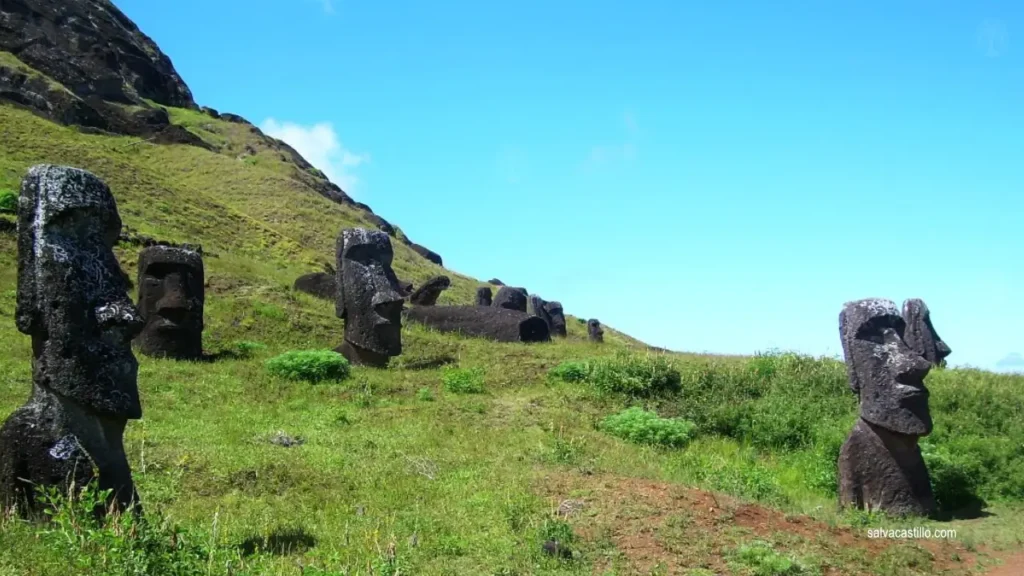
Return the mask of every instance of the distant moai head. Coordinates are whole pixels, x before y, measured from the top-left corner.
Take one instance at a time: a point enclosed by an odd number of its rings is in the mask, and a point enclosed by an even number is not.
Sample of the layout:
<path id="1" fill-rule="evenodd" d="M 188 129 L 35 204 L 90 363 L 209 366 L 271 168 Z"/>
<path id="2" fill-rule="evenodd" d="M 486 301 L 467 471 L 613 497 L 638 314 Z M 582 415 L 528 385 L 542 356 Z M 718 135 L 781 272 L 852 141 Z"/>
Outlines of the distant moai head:
<path id="1" fill-rule="evenodd" d="M 501 286 L 493 299 L 492 306 L 523 312 L 527 312 L 527 301 L 528 293 L 525 288 L 515 287 Z"/>
<path id="2" fill-rule="evenodd" d="M 591 342 L 603 342 L 603 336 L 604 332 L 599 321 L 596 319 L 591 319 L 587 321 L 588 338 Z"/>
<path id="3" fill-rule="evenodd" d="M 450 287 L 451 283 L 450 278 L 443 275 L 439 275 L 430 279 L 409 295 L 410 304 L 419 305 L 431 306 L 435 305 L 442 292 Z"/>
<path id="4" fill-rule="evenodd" d="M 111 191 L 99 178 L 81 169 L 40 164 L 30 169 L 23 181 L 19 201 L 18 276 L 16 322 L 18 330 L 33 337 L 33 383 L 103 415 L 131 419 L 141 418 L 142 413 L 137 384 L 137 362 L 131 350 L 131 341 L 142 329 L 141 316 L 129 298 L 127 281 L 112 250 L 121 230 L 121 221 Z"/>
<path id="5" fill-rule="evenodd" d="M 905 321 L 892 301 L 883 299 L 865 299 L 846 303 L 839 316 L 840 334 L 851 389 L 860 396 L 860 416 L 868 422 L 900 434 L 924 436 L 932 431 L 932 421 L 928 405 L 929 393 L 923 382 L 931 367 L 930 363 L 911 349 L 904 340 Z"/>
<path id="6" fill-rule="evenodd" d="M 537 295 L 530 295 L 528 298 L 528 312 L 544 320 L 548 326 L 550 332 L 551 324 L 551 318 L 546 309 L 547 302 Z"/>
<path id="7" fill-rule="evenodd" d="M 201 255 L 193 250 L 163 246 L 153 246 L 142 250 L 139 255 L 138 272 L 138 307 L 146 325 L 138 339 L 141 352 L 149 356 L 182 359 L 199 359 L 202 355 L 202 341 L 204 301 L 204 265 Z"/>
<path id="8" fill-rule="evenodd" d="M 491 288 L 487 286 L 477 287 L 476 294 L 476 306 L 491 306 L 493 293 Z"/>
<path id="9" fill-rule="evenodd" d="M 345 320 L 344 339 L 349 345 L 371 353 L 360 358 L 348 358 L 355 363 L 378 364 L 387 358 L 401 354 L 401 314 L 403 306 L 403 297 L 391 264 L 393 259 L 393 249 L 387 234 L 378 230 L 372 231 L 360 228 L 344 229 L 338 237 L 336 247 L 338 278 L 338 297 L 336 301 L 336 315 Z"/>
<path id="10" fill-rule="evenodd" d="M 922 356 L 935 366 L 939 366 L 947 356 L 951 354 L 951 350 L 945 342 L 940 338 L 932 324 L 929 307 L 920 299 L 909 299 L 904 302 L 902 315 L 906 324 L 906 331 L 904 335 L 904 340 L 910 348 Z"/>
<path id="11" fill-rule="evenodd" d="M 550 319 L 551 331 L 552 336 L 563 337 L 567 336 L 566 322 L 562 305 L 555 300 L 550 302 L 546 302 L 544 307 Z"/>

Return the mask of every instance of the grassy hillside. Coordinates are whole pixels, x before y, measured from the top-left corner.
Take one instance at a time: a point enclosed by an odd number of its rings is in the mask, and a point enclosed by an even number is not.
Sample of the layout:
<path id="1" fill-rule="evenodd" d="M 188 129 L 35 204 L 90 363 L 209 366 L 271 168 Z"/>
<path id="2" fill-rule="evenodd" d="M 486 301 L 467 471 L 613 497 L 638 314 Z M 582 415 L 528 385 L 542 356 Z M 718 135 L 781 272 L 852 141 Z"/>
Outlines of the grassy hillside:
<path id="1" fill-rule="evenodd" d="M 509 575 L 546 574 L 972 574 L 1024 543 L 1024 378 L 961 370 L 937 370 L 929 377 L 936 430 L 925 446 L 946 519 L 903 521 L 835 511 L 835 456 L 857 413 L 841 363 L 782 354 L 745 358 L 711 358 L 680 354 L 651 355 L 636 341 L 608 329 L 605 346 L 587 343 L 584 325 L 570 319 L 568 340 L 534 345 L 491 343 L 403 327 L 404 354 L 389 370 L 354 368 L 344 381 L 310 384 L 269 375 L 264 361 L 288 350 L 332 348 L 343 331 L 331 304 L 290 290 L 294 278 L 333 260 L 334 239 L 341 227 L 368 225 L 359 210 L 329 202 L 300 181 L 293 165 L 244 125 L 220 121 L 194 111 L 170 110 L 172 118 L 215 146 L 215 152 L 182 145 L 160 146 L 132 138 L 83 134 L 9 107 L 0 107 L 0 189 L 15 189 L 28 166 L 45 161 L 88 168 L 111 185 L 126 225 L 164 240 L 201 243 L 209 253 L 205 343 L 210 352 L 232 352 L 211 363 L 179 363 L 139 357 L 144 419 L 130 423 L 125 438 L 149 524 L 95 527 L 69 507 L 49 526 L 32 526 L 11 518 L 0 519 L 0 575 L 128 574 Z M 29 340 L 14 329 L 16 258 L 13 234 L 0 232 L 0 393 L 0 418 L 25 401 L 31 383 Z M 395 241 L 397 275 L 417 283 L 443 272 L 454 282 L 439 304 L 470 302 L 478 281 L 445 271 Z M 873 540 L 864 536 L 868 525 L 957 530 L 953 540 Z M 636 406 L 675 420 L 650 425 L 630 411 L 615 426 L 605 418 Z M 552 558 L 540 549 L 548 538 L 566 542 L 572 558 Z M 118 247 L 122 267 L 134 277 L 136 248 Z M 630 441 L 648 430 L 661 430 L 661 445 Z M 278 431 L 305 441 L 287 448 L 270 442 Z M 457 392 L 444 381 L 483 384 L 479 393 Z M 449 360 L 449 367 L 418 369 L 417 364 Z"/>

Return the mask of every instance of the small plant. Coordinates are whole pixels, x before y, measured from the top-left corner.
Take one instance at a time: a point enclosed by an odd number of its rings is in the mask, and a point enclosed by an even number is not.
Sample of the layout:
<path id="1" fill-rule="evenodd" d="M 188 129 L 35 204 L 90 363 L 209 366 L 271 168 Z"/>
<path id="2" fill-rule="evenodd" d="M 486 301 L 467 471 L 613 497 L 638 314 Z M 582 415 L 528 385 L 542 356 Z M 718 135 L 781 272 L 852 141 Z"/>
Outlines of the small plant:
<path id="1" fill-rule="evenodd" d="M 755 541 L 737 549 L 733 555 L 736 561 L 750 569 L 751 573 L 756 576 L 807 576 L 819 574 L 820 571 L 807 565 L 799 559 L 791 556 L 784 555 L 774 550 L 770 543 L 762 541 Z"/>
<path id="2" fill-rule="evenodd" d="M 687 420 L 676 418 L 661 418 L 656 414 L 637 407 L 632 407 L 604 419 L 601 424 L 601 428 L 612 435 L 637 444 L 647 444 L 668 447 L 682 447 L 690 440 L 696 428 L 695 424 Z"/>
<path id="3" fill-rule="evenodd" d="M 644 397 L 677 392 L 681 389 L 681 375 L 665 358 L 658 356 L 648 356 L 642 357 L 629 354 L 620 354 L 613 358 L 607 359 L 603 358 L 593 362 L 586 380 L 602 393 L 618 393 L 636 397 Z"/>
<path id="4" fill-rule="evenodd" d="M 235 351 L 240 357 L 248 358 L 252 356 L 257 352 L 266 349 L 266 346 L 262 343 L 250 341 L 239 341 L 234 344 Z"/>
<path id="5" fill-rule="evenodd" d="M 555 379 L 567 382 L 585 382 L 590 373 L 590 364 L 580 361 L 563 362 L 549 371 L 549 377 Z"/>
<path id="6" fill-rule="evenodd" d="M 340 354 L 331 350 L 307 350 L 303 351 L 290 351 L 270 359 L 266 363 L 266 368 L 273 374 L 292 380 L 301 380 L 315 383 L 327 380 L 343 380 L 348 377 L 350 370 L 349 362 Z"/>
<path id="7" fill-rule="evenodd" d="M 429 388 L 422 388 L 417 392 L 416 396 L 418 400 L 423 401 L 430 402 L 436 400 L 432 390 Z"/>
<path id="8" fill-rule="evenodd" d="M 17 214 L 18 199 L 18 195 L 12 191 L 8 190 L 0 190 L 0 213 Z"/>
<path id="9" fill-rule="evenodd" d="M 459 394 L 476 393 L 482 393 L 484 390 L 484 371 L 481 367 L 467 368 L 446 367 L 443 371 L 442 376 L 442 383 L 447 391 Z"/>

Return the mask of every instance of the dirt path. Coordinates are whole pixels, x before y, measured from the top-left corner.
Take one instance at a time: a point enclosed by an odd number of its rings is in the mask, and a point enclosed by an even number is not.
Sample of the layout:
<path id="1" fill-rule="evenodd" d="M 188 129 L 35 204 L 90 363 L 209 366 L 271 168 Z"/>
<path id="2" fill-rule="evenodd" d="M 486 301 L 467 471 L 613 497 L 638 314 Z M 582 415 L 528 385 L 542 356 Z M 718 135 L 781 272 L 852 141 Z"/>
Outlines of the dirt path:
<path id="1" fill-rule="evenodd" d="M 1017 552 L 1007 556 L 1002 557 L 1003 564 L 985 573 L 985 576 L 1024 576 L 1024 552 Z"/>

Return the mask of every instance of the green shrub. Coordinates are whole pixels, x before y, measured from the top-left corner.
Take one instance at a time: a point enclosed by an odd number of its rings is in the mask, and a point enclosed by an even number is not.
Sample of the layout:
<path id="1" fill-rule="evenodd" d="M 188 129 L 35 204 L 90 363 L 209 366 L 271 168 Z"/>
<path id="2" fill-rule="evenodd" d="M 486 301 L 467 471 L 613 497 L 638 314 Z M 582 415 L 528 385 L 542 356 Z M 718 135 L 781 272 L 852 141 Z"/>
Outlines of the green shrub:
<path id="1" fill-rule="evenodd" d="M 328 380 L 343 380 L 349 375 L 350 369 L 348 361 L 340 354 L 331 350 L 306 350 L 304 351 L 290 351 L 270 359 L 265 363 L 268 371 L 276 375 L 292 380 L 302 380 L 312 382 L 318 382 Z"/>
<path id="2" fill-rule="evenodd" d="M 799 576 L 820 574 L 820 570 L 815 567 L 809 566 L 798 558 L 780 553 L 774 550 L 771 544 L 763 541 L 754 541 L 749 544 L 741 546 L 733 552 L 732 557 L 736 562 L 749 568 L 751 573 L 756 576 Z"/>
<path id="3" fill-rule="evenodd" d="M 5 213 L 14 214 L 17 212 L 18 200 L 18 195 L 12 191 L 6 190 L 0 190 L 0 213 Z"/>
<path id="4" fill-rule="evenodd" d="M 469 393 L 482 393 L 484 390 L 484 370 L 478 367 L 470 368 L 459 368 L 450 366 L 443 369 L 442 380 L 445 389 L 450 392 L 462 394 Z"/>
<path id="5" fill-rule="evenodd" d="M 435 399 L 433 392 L 430 388 L 422 388 L 418 390 L 416 395 L 417 399 L 421 401 L 434 401 Z"/>
<path id="6" fill-rule="evenodd" d="M 603 393 L 619 393 L 637 397 L 643 397 L 680 391 L 680 373 L 662 356 L 648 356 L 644 357 L 628 354 L 620 354 L 613 358 L 602 358 L 592 362 L 586 380 L 590 384 Z"/>
<path id="7" fill-rule="evenodd" d="M 247 358 L 252 356 L 257 352 L 266 348 L 264 344 L 258 342 L 248 341 L 239 341 L 234 344 L 235 351 L 240 356 Z"/>
<path id="8" fill-rule="evenodd" d="M 564 362 L 553 368 L 548 373 L 550 378 L 561 380 L 567 382 L 582 382 L 586 380 L 590 372 L 590 364 L 580 361 L 570 361 Z"/>
<path id="9" fill-rule="evenodd" d="M 619 413 L 609 416 L 602 421 L 601 428 L 612 435 L 637 444 L 647 444 L 668 447 L 682 447 L 690 440 L 696 427 L 694 423 L 679 418 L 662 418 L 653 413 L 638 407 L 631 407 Z"/>

